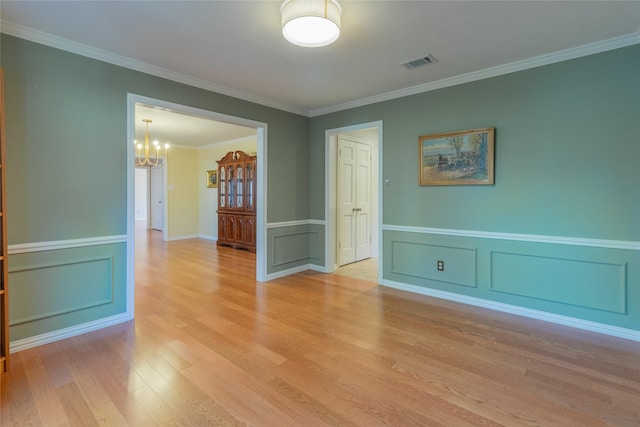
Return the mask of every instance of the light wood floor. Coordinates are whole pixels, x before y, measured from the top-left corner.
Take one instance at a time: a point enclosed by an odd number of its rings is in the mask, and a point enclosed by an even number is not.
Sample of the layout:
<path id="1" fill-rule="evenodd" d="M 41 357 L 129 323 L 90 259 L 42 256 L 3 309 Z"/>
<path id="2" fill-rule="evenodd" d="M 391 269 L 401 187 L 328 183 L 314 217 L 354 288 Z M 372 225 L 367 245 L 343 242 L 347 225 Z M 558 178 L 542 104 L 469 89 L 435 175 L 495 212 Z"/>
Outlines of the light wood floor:
<path id="1" fill-rule="evenodd" d="M 135 321 L 13 354 L 11 371 L 2 377 L 1 426 L 145 426 L 164 425 L 191 426 L 426 426 L 529 425 L 552 426 L 640 426 L 640 344 L 384 288 L 369 282 L 341 275 L 307 272 L 266 283 L 255 283 L 255 257 L 247 252 L 215 247 L 215 243 L 197 239 L 164 243 L 153 235 L 148 244 L 137 244 Z"/>
<path id="2" fill-rule="evenodd" d="M 335 270 L 333 274 L 337 274 L 346 276 L 371 282 L 378 283 L 378 258 L 369 258 L 367 259 L 342 266 Z"/>

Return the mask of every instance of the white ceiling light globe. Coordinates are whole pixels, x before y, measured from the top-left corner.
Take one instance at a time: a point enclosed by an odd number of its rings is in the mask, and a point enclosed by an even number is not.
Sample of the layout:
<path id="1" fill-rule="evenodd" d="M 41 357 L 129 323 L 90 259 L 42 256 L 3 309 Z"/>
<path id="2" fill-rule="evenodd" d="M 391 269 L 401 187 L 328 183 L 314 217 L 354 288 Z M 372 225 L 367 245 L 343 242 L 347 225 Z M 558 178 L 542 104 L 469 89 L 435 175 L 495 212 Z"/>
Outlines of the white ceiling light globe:
<path id="1" fill-rule="evenodd" d="M 319 47 L 328 45 L 337 40 L 340 34 L 340 26 L 341 8 L 335 0 L 285 0 L 281 8 L 282 20 L 282 32 L 284 37 L 290 42 L 299 46 L 308 47 Z"/>

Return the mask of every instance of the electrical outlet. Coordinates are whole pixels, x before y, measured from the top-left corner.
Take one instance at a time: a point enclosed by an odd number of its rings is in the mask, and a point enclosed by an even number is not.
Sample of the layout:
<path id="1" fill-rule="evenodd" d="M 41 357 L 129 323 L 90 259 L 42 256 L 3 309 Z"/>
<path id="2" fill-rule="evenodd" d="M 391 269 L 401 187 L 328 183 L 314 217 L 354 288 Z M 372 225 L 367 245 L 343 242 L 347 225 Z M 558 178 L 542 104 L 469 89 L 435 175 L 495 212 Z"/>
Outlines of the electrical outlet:
<path id="1" fill-rule="evenodd" d="M 444 261 L 440 260 L 438 260 L 437 263 L 437 270 L 440 271 L 444 271 Z"/>

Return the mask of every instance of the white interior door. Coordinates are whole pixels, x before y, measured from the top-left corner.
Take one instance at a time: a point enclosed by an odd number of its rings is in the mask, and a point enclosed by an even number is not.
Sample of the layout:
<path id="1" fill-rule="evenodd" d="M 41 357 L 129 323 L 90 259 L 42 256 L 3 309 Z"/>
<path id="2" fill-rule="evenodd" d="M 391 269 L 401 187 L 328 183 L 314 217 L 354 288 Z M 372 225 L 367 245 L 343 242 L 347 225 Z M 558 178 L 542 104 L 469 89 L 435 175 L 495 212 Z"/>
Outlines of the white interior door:
<path id="1" fill-rule="evenodd" d="M 357 164 L 355 185 L 356 200 L 355 231 L 356 233 L 355 238 L 356 246 L 355 261 L 359 261 L 371 257 L 371 146 L 364 144 L 356 143 L 357 157 Z"/>
<path id="2" fill-rule="evenodd" d="M 163 231 L 163 206 L 164 202 L 163 197 L 164 193 L 163 184 L 163 168 L 161 167 L 150 168 L 150 228 L 156 230 Z"/>
<path id="3" fill-rule="evenodd" d="M 355 250 L 356 244 L 354 240 L 355 235 L 355 231 L 354 227 L 355 223 L 356 204 L 354 182 L 356 178 L 356 143 L 339 137 L 338 146 L 338 190 L 337 195 L 338 199 L 337 208 L 338 221 L 337 222 L 338 244 L 338 251 L 337 255 L 338 265 L 344 265 L 355 261 Z"/>
<path id="4" fill-rule="evenodd" d="M 339 136 L 338 141 L 338 172 L 337 211 L 338 219 L 337 223 L 338 243 L 337 257 L 338 265 L 343 265 L 371 257 L 371 147 Z"/>

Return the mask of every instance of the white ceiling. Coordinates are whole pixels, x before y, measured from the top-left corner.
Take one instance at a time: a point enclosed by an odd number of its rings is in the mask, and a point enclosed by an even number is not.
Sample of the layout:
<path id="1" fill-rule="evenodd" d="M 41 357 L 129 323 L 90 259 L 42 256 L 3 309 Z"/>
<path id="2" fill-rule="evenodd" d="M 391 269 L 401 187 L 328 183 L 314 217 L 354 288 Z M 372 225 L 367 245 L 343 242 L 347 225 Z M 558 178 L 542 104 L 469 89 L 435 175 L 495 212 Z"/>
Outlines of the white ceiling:
<path id="1" fill-rule="evenodd" d="M 309 116 L 446 85 L 452 82 L 504 72 L 609 48 L 640 43 L 640 1 L 340 1 L 343 11 L 341 36 L 335 44 L 320 48 L 302 48 L 288 43 L 280 33 L 279 1 L 25 1 L 1 0 L 3 32 L 255 102 Z M 439 62 L 409 71 L 399 64 L 431 54 Z"/>
<path id="2" fill-rule="evenodd" d="M 196 148 L 203 148 L 217 143 L 233 141 L 255 135 L 257 131 L 253 128 L 235 125 L 191 115 L 176 113 L 166 109 L 156 108 L 136 103 L 135 110 L 135 138 L 138 143 L 144 143 L 146 124 L 143 119 L 153 120 L 149 125 L 149 137 L 151 145 L 155 139 L 163 146 L 167 143 L 174 147 L 178 146 Z"/>

